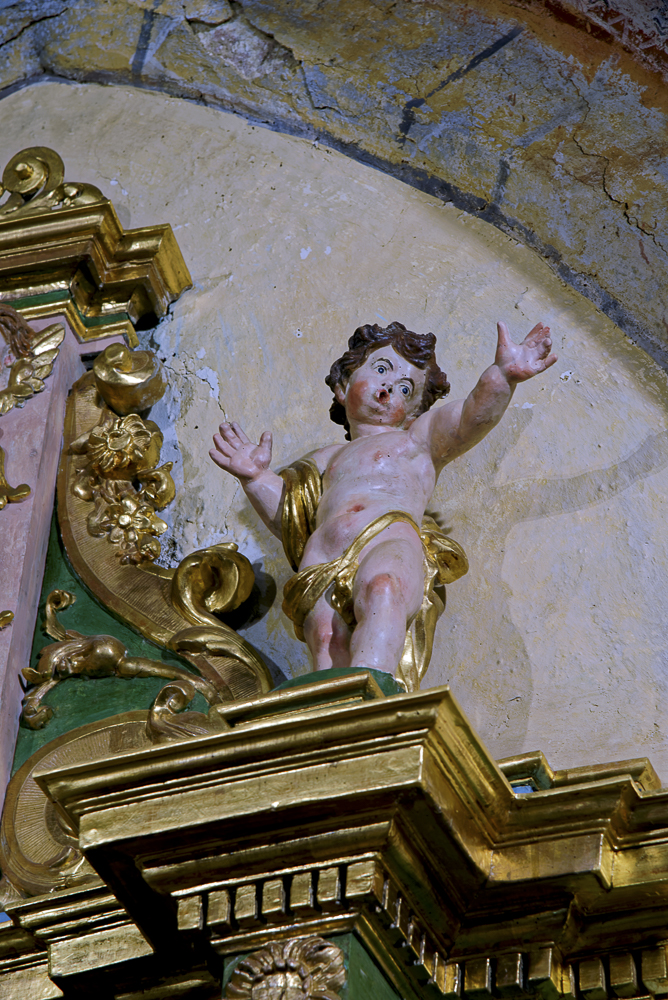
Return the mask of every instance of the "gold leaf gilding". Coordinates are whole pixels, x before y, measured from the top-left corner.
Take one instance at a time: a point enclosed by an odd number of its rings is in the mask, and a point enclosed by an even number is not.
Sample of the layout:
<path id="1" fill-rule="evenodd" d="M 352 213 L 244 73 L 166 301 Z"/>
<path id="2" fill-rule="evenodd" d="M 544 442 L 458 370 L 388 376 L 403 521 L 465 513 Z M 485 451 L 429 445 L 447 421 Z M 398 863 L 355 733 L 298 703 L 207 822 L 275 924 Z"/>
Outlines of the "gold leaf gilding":
<path id="1" fill-rule="evenodd" d="M 166 388 L 166 381 L 162 365 L 154 353 L 150 351 L 131 351 L 124 345 L 116 343 L 108 346 L 94 361 L 93 368 L 97 387 L 108 406 L 120 415 L 140 412 L 150 407 L 162 397 Z"/>
<path id="2" fill-rule="evenodd" d="M 7 304 L 0 303 L 0 330 L 6 346 L 4 366 L 9 368 L 7 387 L 0 389 L 0 415 L 8 412 L 15 407 L 22 407 L 29 398 L 44 389 L 44 381 L 51 373 L 65 335 L 65 330 L 63 324 L 53 324 L 39 332 L 34 331 L 17 311 Z"/>
<path id="3" fill-rule="evenodd" d="M 95 537 L 106 536 L 115 547 L 122 565 L 152 561 L 160 555 L 159 536 L 167 530 L 167 524 L 155 514 L 170 503 L 176 494 L 171 474 L 172 462 L 157 468 L 163 437 L 157 425 L 134 414 L 120 417 L 105 408 L 102 412 L 100 423 L 74 442 L 70 449 L 80 457 L 72 489 L 77 496 L 94 505 L 87 519 L 89 533 Z"/>
<path id="4" fill-rule="evenodd" d="M 266 947 L 243 958 L 237 966 L 227 986 L 224 1000 L 340 1000 L 339 990 L 346 981 L 343 953 L 337 946 L 318 937 L 307 937 L 269 943 Z"/>
<path id="5" fill-rule="evenodd" d="M 64 182 L 64 162 L 55 151 L 46 147 L 36 146 L 24 149 L 12 157 L 4 170 L 0 187 L 0 197 L 7 191 L 10 197 L 0 208 L 0 217 L 21 214 L 25 215 L 94 203 L 105 200 L 100 190 L 92 184 Z"/>

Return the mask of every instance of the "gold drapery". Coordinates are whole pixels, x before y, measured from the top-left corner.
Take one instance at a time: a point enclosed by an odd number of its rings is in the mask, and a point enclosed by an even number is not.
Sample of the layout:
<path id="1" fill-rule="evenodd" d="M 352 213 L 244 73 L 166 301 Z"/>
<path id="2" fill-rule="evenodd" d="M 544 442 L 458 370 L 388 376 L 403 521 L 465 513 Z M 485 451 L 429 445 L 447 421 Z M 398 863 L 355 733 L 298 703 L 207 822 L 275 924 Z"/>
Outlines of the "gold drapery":
<path id="1" fill-rule="evenodd" d="M 298 572 L 306 543 L 316 527 L 317 508 L 322 494 L 322 479 L 315 462 L 304 457 L 280 473 L 286 485 L 282 513 L 282 537 L 285 554 L 296 573 L 285 585 L 283 611 L 293 621 L 297 637 L 304 642 L 303 623 L 308 613 L 322 594 L 334 583 L 332 604 L 350 626 L 354 626 L 355 622 L 352 606 L 352 589 L 359 555 L 366 544 L 382 530 L 398 520 L 410 523 L 419 534 L 423 545 L 425 586 L 422 605 L 408 627 L 404 649 L 396 677 L 411 691 L 417 690 L 430 662 L 436 623 L 445 606 L 445 585 L 453 582 L 468 572 L 468 561 L 462 546 L 442 532 L 432 517 L 424 516 L 420 529 L 408 513 L 390 511 L 375 520 L 362 531 L 339 559 Z"/>

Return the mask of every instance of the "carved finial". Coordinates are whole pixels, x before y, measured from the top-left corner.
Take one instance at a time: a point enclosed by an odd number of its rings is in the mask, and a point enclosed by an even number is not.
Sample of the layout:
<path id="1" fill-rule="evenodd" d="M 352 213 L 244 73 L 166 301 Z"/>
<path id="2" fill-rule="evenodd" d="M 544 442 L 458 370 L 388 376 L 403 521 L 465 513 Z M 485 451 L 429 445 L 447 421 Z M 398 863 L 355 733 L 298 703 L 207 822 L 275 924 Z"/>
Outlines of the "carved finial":
<path id="1" fill-rule="evenodd" d="M 49 211 L 106 201 L 101 191 L 92 184 L 64 182 L 64 165 L 60 156 L 53 150 L 46 147 L 37 146 L 23 149 L 11 159 L 5 168 L 0 186 L 0 198 L 4 193 L 9 192 L 9 199 L 0 206 L 0 222 L 9 217 Z"/>
<path id="2" fill-rule="evenodd" d="M 93 370 L 98 390 L 109 407 L 121 416 L 139 413 L 149 408 L 163 396 L 167 385 L 162 364 L 152 351 L 131 351 L 124 345 L 116 343 L 108 346 L 94 361 Z"/>

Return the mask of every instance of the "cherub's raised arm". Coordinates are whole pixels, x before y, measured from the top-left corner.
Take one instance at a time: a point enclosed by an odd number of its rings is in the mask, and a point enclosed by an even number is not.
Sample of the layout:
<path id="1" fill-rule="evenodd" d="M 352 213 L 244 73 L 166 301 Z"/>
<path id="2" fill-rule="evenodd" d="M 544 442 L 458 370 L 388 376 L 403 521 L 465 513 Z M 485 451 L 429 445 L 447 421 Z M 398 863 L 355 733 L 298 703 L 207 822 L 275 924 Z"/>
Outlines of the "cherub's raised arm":
<path id="1" fill-rule="evenodd" d="M 506 324 L 499 321 L 497 325 L 498 339 L 495 361 L 481 376 L 476 386 L 465 400 L 453 402 L 428 413 L 431 451 L 436 465 L 440 467 L 477 444 L 501 419 L 511 400 L 516 384 L 542 372 L 556 362 L 557 356 L 549 352 L 552 345 L 549 328 L 538 322 L 520 345 L 511 340 Z"/>
<path id="2" fill-rule="evenodd" d="M 214 463 L 237 478 L 241 484 L 252 505 L 268 528 L 280 539 L 282 535 L 281 528 L 282 499 L 285 485 L 281 477 L 269 469 L 272 452 L 272 435 L 268 432 L 263 433 L 258 444 L 252 443 L 238 423 L 223 422 L 213 438 L 215 447 L 208 452 Z"/>

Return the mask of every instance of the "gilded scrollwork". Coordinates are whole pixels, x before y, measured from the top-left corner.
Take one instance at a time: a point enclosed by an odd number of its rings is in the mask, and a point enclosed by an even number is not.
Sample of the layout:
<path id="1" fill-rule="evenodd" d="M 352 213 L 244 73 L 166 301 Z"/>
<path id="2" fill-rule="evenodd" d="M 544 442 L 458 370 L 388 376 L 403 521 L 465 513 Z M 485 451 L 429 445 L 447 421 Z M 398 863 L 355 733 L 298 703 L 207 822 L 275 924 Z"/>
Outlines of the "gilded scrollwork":
<path id="1" fill-rule="evenodd" d="M 22 407 L 29 398 L 44 389 L 44 381 L 51 373 L 65 334 L 64 326 L 60 323 L 51 325 L 39 332 L 34 331 L 17 311 L 5 303 L 0 303 L 0 333 L 4 342 L 3 356 L 0 360 L 0 416 L 15 407 Z"/>
<path id="2" fill-rule="evenodd" d="M 221 715 L 214 710 L 206 714 L 194 711 L 184 711 L 195 697 L 196 689 L 189 679 L 181 678 L 170 682 L 162 688 L 150 709 L 146 724 L 147 733 L 152 742 L 159 743 L 171 740 L 182 740 L 223 731 L 230 728 Z"/>
<path id="3" fill-rule="evenodd" d="M 343 953 L 337 946 L 318 937 L 306 937 L 273 942 L 261 949 L 246 956 L 239 962 L 228 983 L 225 994 L 226 1000 L 340 1000 L 339 990 L 347 980 Z"/>
<path id="4" fill-rule="evenodd" d="M 183 559 L 171 577 L 171 601 L 176 611 L 185 619 L 192 623 L 193 627 L 181 629 L 172 636 L 169 645 L 179 653 L 206 654 L 225 658 L 229 664 L 240 663 L 250 669 L 256 677 L 261 691 L 269 691 L 274 684 L 264 662 L 251 646 L 232 629 L 216 618 L 214 613 L 224 613 L 234 610 L 250 596 L 255 577 L 248 559 L 238 551 L 236 543 L 217 544 L 190 554 Z"/>
<path id="5" fill-rule="evenodd" d="M 153 421 L 145 421 L 135 413 L 119 417 L 106 407 L 102 412 L 101 422 L 71 444 L 73 454 L 80 456 L 72 489 L 78 497 L 93 504 L 87 520 L 89 533 L 95 537 L 108 536 L 109 541 L 116 546 L 121 564 L 138 564 L 155 560 L 160 554 L 159 536 L 167 530 L 167 524 L 155 513 L 168 505 L 175 497 L 175 486 L 171 474 L 172 462 L 158 467 L 163 435 Z"/>
<path id="6" fill-rule="evenodd" d="M 22 720 L 28 728 L 37 729 L 43 728 L 53 715 L 53 710 L 42 703 L 44 698 L 54 687 L 67 678 L 86 676 L 92 678 L 116 676 L 124 678 L 143 677 L 157 677 L 185 683 L 186 687 L 180 689 L 181 693 L 190 692 L 189 702 L 198 691 L 211 706 L 222 702 L 222 696 L 210 682 L 182 668 L 143 657 L 130 656 L 123 642 L 106 634 L 89 636 L 64 628 L 57 618 L 56 612 L 64 610 L 75 602 L 74 595 L 66 591 L 57 590 L 50 593 L 46 603 L 45 631 L 57 641 L 42 649 L 36 669 L 28 667 L 22 669 L 23 678 L 31 687 L 23 700 Z"/>
<path id="7" fill-rule="evenodd" d="M 62 811 L 44 794 L 34 777 L 40 770 L 81 764 L 101 755 L 107 758 L 117 753 L 149 748 L 153 743 L 146 730 L 146 711 L 131 711 L 81 726 L 49 741 L 32 754 L 13 776 L 7 789 L 0 831 L 0 869 L 4 877 L 0 880 L 0 907 L 24 896 L 33 896 L 97 882 L 98 876 L 85 858 L 79 846 L 77 834 Z"/>
<path id="8" fill-rule="evenodd" d="M 12 157 L 4 170 L 0 187 L 0 198 L 7 192 L 10 196 L 0 207 L 0 218 L 48 212 L 59 209 L 97 203 L 105 200 L 101 191 L 92 184 L 65 182 L 63 161 L 55 151 L 46 147 L 36 146 L 23 149 Z"/>
<path id="9" fill-rule="evenodd" d="M 75 384 L 67 404 L 64 451 L 58 480 L 58 515 L 64 544 L 73 567 L 97 598 L 151 641 L 180 653 L 228 701 L 255 697 L 272 689 L 274 680 L 262 658 L 247 641 L 217 616 L 235 609 L 249 597 L 255 580 L 252 567 L 234 543 L 223 543 L 189 554 L 176 569 L 162 567 L 154 561 L 160 551 L 159 537 L 167 526 L 157 514 L 173 499 L 175 491 L 169 464 L 158 466 L 162 436 L 156 424 L 145 418 L 145 409 L 164 393 L 164 372 L 152 352 L 129 352 L 123 345 L 111 345 L 96 360 L 93 369 Z M 177 703 L 165 695 L 164 724 L 170 729 L 169 711 Z M 158 729 L 161 724 L 157 706 L 154 715 Z"/>

